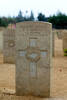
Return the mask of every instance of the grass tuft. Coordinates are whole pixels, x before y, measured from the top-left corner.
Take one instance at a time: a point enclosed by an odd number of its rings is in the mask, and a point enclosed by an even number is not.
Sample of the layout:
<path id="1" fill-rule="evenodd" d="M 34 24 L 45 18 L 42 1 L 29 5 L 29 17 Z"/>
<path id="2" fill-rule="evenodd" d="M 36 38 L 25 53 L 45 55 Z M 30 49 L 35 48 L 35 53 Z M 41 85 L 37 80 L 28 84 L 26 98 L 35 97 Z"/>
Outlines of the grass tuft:
<path id="1" fill-rule="evenodd" d="M 67 49 L 64 49 L 64 56 L 67 56 Z"/>

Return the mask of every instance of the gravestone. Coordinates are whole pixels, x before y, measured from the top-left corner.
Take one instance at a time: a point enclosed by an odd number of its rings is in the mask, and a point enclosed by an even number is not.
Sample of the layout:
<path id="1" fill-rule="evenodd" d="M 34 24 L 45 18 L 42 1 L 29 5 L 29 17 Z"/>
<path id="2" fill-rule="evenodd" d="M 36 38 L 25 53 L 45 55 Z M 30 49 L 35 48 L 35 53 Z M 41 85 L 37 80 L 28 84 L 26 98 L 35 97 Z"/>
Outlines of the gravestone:
<path id="1" fill-rule="evenodd" d="M 9 28 L 5 29 L 5 30 L 3 34 L 3 52 L 4 58 L 3 56 L 4 63 L 15 63 L 15 29 Z"/>
<path id="2" fill-rule="evenodd" d="M 63 33 L 63 49 L 67 49 L 67 30 L 64 30 Z"/>
<path id="3" fill-rule="evenodd" d="M 3 33 L 5 28 L 1 27 L 0 28 L 0 54 L 3 54 Z"/>
<path id="4" fill-rule="evenodd" d="M 18 23 L 16 26 L 16 95 L 29 95 L 40 96 L 49 97 L 50 95 L 50 71 L 52 64 L 52 60 L 51 62 L 52 58 L 52 25 L 50 23 L 40 22 L 21 22 L 23 23 Z"/>
<path id="5" fill-rule="evenodd" d="M 58 38 L 58 39 L 62 39 L 63 34 L 63 30 L 61 29 L 57 29 L 59 30 L 56 30 Z"/>

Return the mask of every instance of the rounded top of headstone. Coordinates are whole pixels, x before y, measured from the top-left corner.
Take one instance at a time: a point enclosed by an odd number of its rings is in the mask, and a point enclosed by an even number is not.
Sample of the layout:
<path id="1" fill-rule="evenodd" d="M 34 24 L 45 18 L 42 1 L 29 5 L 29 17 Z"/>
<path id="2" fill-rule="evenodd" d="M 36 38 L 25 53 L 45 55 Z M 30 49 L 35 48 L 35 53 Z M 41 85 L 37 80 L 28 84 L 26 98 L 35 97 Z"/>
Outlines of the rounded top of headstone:
<path id="1" fill-rule="evenodd" d="M 28 26 L 33 25 L 34 26 L 36 24 L 38 26 L 42 25 L 41 26 L 43 25 L 44 27 L 44 25 L 53 27 L 52 26 L 52 24 L 48 22 L 36 21 L 26 21 L 22 22 L 16 23 L 16 27 L 21 26 Z"/>
<path id="2" fill-rule="evenodd" d="M 24 35 L 28 35 L 32 36 L 30 35 L 36 36 L 37 34 L 37 36 L 41 35 L 41 36 L 45 35 L 48 36 L 46 35 L 51 34 L 52 30 L 52 24 L 47 22 L 35 21 L 25 21 L 23 22 L 17 23 L 16 26 L 16 34 L 19 35 L 23 34 Z"/>

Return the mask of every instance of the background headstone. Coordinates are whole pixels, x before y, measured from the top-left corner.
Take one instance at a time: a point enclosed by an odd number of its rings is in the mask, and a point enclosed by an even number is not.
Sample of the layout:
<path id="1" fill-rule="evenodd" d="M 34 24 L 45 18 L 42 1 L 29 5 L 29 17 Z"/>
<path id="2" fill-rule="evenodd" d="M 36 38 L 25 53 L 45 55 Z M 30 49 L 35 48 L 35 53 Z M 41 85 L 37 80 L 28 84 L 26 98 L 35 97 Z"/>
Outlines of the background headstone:
<path id="1" fill-rule="evenodd" d="M 55 43 L 55 33 L 56 35 L 54 28 L 52 31 L 52 54 L 54 57 L 54 53 Z"/>
<path id="2" fill-rule="evenodd" d="M 8 28 L 6 29 L 5 30 L 3 34 L 3 53 L 4 57 L 3 60 L 4 58 L 4 63 L 15 63 L 15 29 Z"/>
<path id="3" fill-rule="evenodd" d="M 0 28 L 0 54 L 3 54 L 3 33 L 5 28 L 1 27 Z"/>
<path id="4" fill-rule="evenodd" d="M 67 49 L 67 30 L 64 30 L 63 33 L 63 49 Z"/>
<path id="5" fill-rule="evenodd" d="M 38 22 L 21 22 L 23 23 L 18 23 L 16 26 L 16 95 L 31 95 L 40 96 L 49 97 L 50 95 L 50 70 L 52 66 L 52 60 L 51 62 L 52 58 L 52 25 L 50 23 Z"/>
<path id="6" fill-rule="evenodd" d="M 58 39 L 62 39 L 63 37 L 62 38 L 63 34 L 63 30 L 61 29 L 57 29 L 56 31 L 58 38 Z"/>

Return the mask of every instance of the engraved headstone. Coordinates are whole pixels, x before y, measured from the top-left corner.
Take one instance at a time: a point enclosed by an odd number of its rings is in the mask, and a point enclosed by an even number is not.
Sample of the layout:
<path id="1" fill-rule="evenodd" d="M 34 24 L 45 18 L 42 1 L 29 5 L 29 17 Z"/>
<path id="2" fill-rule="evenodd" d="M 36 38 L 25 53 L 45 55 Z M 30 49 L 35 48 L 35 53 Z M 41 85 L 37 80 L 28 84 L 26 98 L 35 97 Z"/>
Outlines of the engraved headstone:
<path id="1" fill-rule="evenodd" d="M 3 34 L 3 53 L 4 57 L 3 60 L 4 58 L 4 63 L 15 63 L 15 29 L 8 28 L 6 29 L 5 30 Z"/>
<path id="2" fill-rule="evenodd" d="M 18 23 L 16 26 L 16 95 L 31 95 L 40 96 L 49 97 L 50 95 L 50 69 L 52 66 L 52 60 L 51 62 L 52 58 L 52 25 L 50 23 L 40 22 L 21 22 L 23 23 Z"/>
<path id="3" fill-rule="evenodd" d="M 57 30 L 58 39 L 62 39 L 63 31 L 64 30 L 61 29 Z"/>

